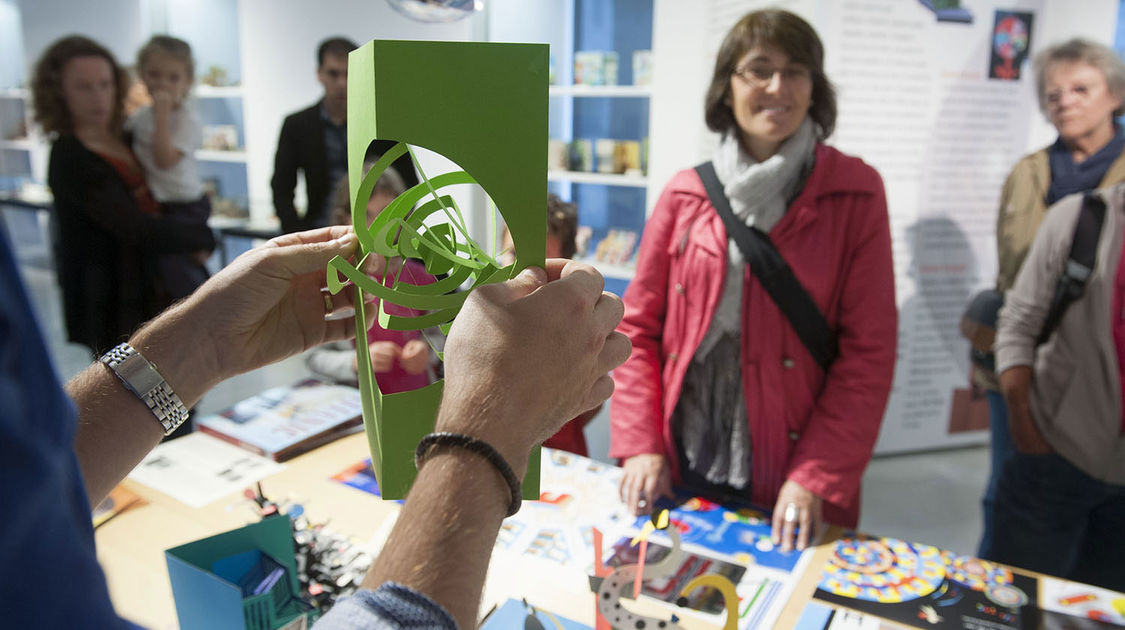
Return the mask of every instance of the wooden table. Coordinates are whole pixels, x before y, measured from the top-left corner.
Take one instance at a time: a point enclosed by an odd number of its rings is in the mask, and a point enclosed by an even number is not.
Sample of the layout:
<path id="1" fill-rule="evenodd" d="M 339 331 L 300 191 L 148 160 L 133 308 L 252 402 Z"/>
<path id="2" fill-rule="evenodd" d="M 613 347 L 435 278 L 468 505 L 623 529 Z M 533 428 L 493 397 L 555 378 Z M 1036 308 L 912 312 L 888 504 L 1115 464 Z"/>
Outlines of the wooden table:
<path id="1" fill-rule="evenodd" d="M 197 510 L 139 483 L 127 479 L 123 484 L 150 502 L 114 517 L 96 530 L 98 557 L 105 572 L 115 609 L 124 617 L 151 629 L 177 628 L 176 615 L 164 554 L 166 549 L 258 521 L 249 501 L 238 492 Z M 273 499 L 294 498 L 314 522 L 328 521 L 330 529 L 366 542 L 397 511 L 399 506 L 332 480 L 331 476 L 368 455 L 366 437 L 360 432 L 286 462 L 287 469 L 263 481 L 264 492 Z M 583 623 L 593 624 L 594 597 L 583 574 L 525 563 L 514 564 L 509 559 L 496 562 L 490 571 L 482 612 L 487 611 L 491 601 L 524 596 Z M 806 575 L 782 617 L 784 626 L 792 625 L 815 586 L 817 575 Z M 651 604 L 651 614 L 667 616 L 667 610 Z M 824 545 L 816 555 L 830 554 L 831 545 Z M 552 570 L 551 579 L 543 579 L 543 569 Z M 823 560 L 815 557 L 812 566 L 821 566 Z"/>
<path id="2" fill-rule="evenodd" d="M 150 501 L 147 505 L 128 510 L 105 523 L 95 531 L 99 560 L 106 574 L 111 597 L 118 614 L 150 629 L 176 628 L 176 614 L 164 554 L 166 549 L 242 526 L 259 520 L 250 508 L 253 504 L 240 494 L 235 493 L 200 509 L 194 509 L 162 493 L 126 479 L 125 486 Z M 332 480 L 331 476 L 368 455 L 365 434 L 360 433 L 342 439 L 286 462 L 286 469 L 262 481 L 266 495 L 278 500 L 290 497 L 304 506 L 307 515 L 315 522 L 329 521 L 329 528 L 365 542 L 389 516 L 397 512 L 399 506 Z"/>
<path id="3" fill-rule="evenodd" d="M 116 516 L 96 530 L 98 557 L 107 576 L 111 598 L 120 615 L 153 630 L 178 627 L 164 553 L 166 549 L 259 521 L 250 501 L 237 492 L 198 510 L 138 483 L 126 480 L 123 484 L 150 502 Z M 397 513 L 399 506 L 330 479 L 333 475 L 368 456 L 366 436 L 360 432 L 287 462 L 286 469 L 262 481 L 266 495 L 275 500 L 289 499 L 304 505 L 306 515 L 314 522 L 328 521 L 329 528 L 363 543 L 379 530 L 386 531 L 387 521 Z M 525 597 L 534 604 L 593 627 L 594 596 L 584 572 L 533 558 L 496 552 L 485 587 L 482 614 L 495 603 Z M 832 527 L 812 555 L 780 615 L 776 628 L 793 628 L 812 597 L 841 530 Z M 629 603 L 631 609 L 660 618 L 668 618 L 669 608 L 646 597 Z M 684 628 L 714 628 L 696 619 L 680 618 Z M 893 623 L 884 623 L 884 627 L 899 627 Z"/>

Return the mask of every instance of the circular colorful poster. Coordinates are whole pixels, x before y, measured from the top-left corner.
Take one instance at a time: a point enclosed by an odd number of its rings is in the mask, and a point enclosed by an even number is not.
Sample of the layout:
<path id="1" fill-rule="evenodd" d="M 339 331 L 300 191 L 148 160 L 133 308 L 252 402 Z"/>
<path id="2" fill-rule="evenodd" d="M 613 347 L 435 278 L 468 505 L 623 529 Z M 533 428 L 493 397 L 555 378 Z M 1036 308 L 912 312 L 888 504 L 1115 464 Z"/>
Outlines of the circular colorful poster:
<path id="1" fill-rule="evenodd" d="M 908 601 L 930 594 L 943 583 L 946 573 L 940 550 L 932 546 L 905 542 L 897 539 L 857 537 L 842 539 L 836 543 L 836 547 L 819 585 L 820 589 L 843 597 L 888 603 Z"/>
<path id="2" fill-rule="evenodd" d="M 947 572 L 953 581 L 977 591 L 986 591 L 989 587 L 1012 584 L 1013 576 L 1010 570 L 1004 566 L 980 559 L 967 556 L 956 556 L 949 552 L 944 552 L 944 558 Z"/>

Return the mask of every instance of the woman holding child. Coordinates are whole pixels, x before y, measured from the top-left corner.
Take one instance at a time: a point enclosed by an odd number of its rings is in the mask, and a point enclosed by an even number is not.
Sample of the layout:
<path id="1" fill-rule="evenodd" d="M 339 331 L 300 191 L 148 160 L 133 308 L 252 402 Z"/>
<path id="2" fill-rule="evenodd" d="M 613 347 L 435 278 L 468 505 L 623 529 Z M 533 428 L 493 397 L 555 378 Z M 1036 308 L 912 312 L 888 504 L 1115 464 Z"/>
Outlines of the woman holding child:
<path id="1" fill-rule="evenodd" d="M 96 355 L 112 348 L 142 323 L 161 311 L 173 298 L 159 274 L 158 259 L 167 254 L 194 254 L 201 259 L 215 246 L 213 234 L 205 223 L 188 223 L 166 219 L 146 183 L 146 175 L 123 135 L 124 100 L 129 80 L 107 49 L 86 37 L 68 36 L 51 45 L 36 65 L 32 86 L 36 120 L 53 140 L 47 179 L 54 196 L 57 233 L 56 256 L 69 340 L 88 346 Z"/>

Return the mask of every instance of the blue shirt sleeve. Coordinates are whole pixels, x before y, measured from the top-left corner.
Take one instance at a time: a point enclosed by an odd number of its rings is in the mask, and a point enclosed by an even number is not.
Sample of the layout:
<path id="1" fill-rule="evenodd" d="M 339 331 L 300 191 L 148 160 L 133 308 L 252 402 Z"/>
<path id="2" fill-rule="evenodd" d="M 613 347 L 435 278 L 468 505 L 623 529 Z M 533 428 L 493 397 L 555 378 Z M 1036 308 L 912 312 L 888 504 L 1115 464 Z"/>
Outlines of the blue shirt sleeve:
<path id="1" fill-rule="evenodd" d="M 351 596 L 338 600 L 328 613 L 313 626 L 313 630 L 359 630 L 382 629 L 447 630 L 457 630 L 456 623 L 446 610 L 427 596 L 400 584 L 389 582 L 374 590 L 360 590 Z"/>
<path id="2" fill-rule="evenodd" d="M 128 628 L 132 625 L 118 618 L 113 609 L 104 577 L 96 557 L 90 510 L 73 447 L 77 413 L 58 381 L 10 250 L 8 238 L 0 222 L 0 480 L 0 502 L 6 513 L 0 524 L 0 604 L 5 628 Z"/>

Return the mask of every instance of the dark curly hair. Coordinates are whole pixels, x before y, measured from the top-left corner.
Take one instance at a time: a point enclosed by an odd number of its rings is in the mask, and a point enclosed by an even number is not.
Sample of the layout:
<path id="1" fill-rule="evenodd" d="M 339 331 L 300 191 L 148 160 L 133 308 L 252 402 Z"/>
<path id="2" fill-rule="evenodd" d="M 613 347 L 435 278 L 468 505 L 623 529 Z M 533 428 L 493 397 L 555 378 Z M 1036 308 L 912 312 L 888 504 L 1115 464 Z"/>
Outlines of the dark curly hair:
<path id="1" fill-rule="evenodd" d="M 569 259 L 573 258 L 577 250 L 576 237 L 578 223 L 576 206 L 572 203 L 565 202 L 552 192 L 548 197 L 547 216 L 548 234 L 556 237 L 560 244 L 560 257 Z"/>
<path id="2" fill-rule="evenodd" d="M 34 108 L 34 119 L 48 135 L 68 134 L 73 132 L 73 121 L 63 93 L 62 78 L 64 68 L 72 59 L 83 57 L 102 57 L 109 63 L 115 77 L 117 96 L 111 127 L 116 132 L 120 131 L 124 122 L 124 101 L 129 85 L 129 77 L 106 48 L 93 40 L 79 35 L 71 35 L 57 40 L 47 49 L 36 63 L 31 85 L 31 92 Z"/>
<path id="3" fill-rule="evenodd" d="M 792 62 L 804 65 L 810 70 L 813 86 L 808 116 L 819 126 L 818 137 L 822 140 L 830 136 L 834 129 L 837 112 L 835 90 L 824 72 L 824 46 L 812 26 L 795 14 L 781 9 L 767 9 L 749 13 L 740 19 L 726 35 L 717 53 L 713 75 L 705 100 L 705 122 L 712 131 L 724 133 L 735 127 L 736 121 L 729 103 L 731 77 L 739 60 L 755 46 L 767 46 L 776 48 L 787 55 Z"/>

